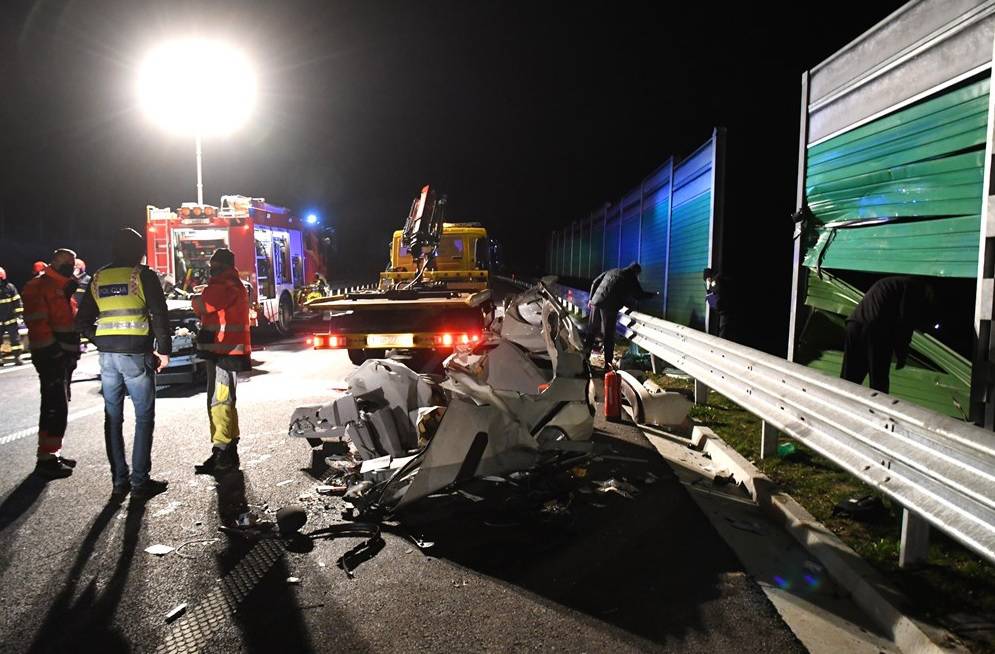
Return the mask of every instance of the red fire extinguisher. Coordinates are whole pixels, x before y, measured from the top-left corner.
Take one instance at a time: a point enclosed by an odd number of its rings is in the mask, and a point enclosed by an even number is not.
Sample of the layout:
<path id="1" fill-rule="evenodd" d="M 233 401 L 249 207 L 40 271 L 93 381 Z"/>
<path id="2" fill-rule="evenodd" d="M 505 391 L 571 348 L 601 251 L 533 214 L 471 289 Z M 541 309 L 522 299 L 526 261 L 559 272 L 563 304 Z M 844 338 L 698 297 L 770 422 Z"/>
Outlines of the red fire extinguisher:
<path id="1" fill-rule="evenodd" d="M 613 370 L 607 370 L 604 376 L 604 410 L 605 418 L 609 421 L 619 421 L 621 418 L 621 401 L 620 378 L 617 372 Z"/>

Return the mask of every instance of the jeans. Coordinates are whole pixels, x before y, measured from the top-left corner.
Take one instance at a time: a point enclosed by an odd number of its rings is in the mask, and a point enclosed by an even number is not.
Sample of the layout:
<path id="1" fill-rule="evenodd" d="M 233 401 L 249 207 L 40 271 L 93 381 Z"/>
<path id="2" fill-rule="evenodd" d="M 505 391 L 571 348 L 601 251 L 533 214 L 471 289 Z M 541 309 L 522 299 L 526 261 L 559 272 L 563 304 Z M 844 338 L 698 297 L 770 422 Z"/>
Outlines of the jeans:
<path id="1" fill-rule="evenodd" d="M 151 468 L 151 452 L 153 437 L 155 405 L 155 373 L 150 360 L 151 355 L 101 352 L 99 356 L 101 372 L 101 386 L 105 404 L 105 443 L 114 485 L 123 485 L 128 481 L 129 471 L 126 460 L 123 433 L 124 403 L 125 388 L 131 397 L 136 417 L 135 433 L 132 456 L 131 486 L 140 486 L 148 482 Z"/>

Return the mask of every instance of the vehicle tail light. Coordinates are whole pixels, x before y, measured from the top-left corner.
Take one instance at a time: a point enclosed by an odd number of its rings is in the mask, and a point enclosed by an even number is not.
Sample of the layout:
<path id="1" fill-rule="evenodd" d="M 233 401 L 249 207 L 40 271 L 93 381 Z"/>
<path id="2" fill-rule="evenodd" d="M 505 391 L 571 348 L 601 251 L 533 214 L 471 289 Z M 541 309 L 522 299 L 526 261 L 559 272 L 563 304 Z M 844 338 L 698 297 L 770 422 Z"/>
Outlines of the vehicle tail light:
<path id="1" fill-rule="evenodd" d="M 347 344 L 347 340 L 345 336 L 328 334 L 315 334 L 312 339 L 307 339 L 313 342 L 314 349 L 340 349 L 345 348 Z"/>
<path id="2" fill-rule="evenodd" d="M 451 347 L 455 345 L 467 345 L 479 343 L 482 340 L 480 334 L 466 333 L 447 333 L 435 334 L 434 341 L 436 346 Z"/>

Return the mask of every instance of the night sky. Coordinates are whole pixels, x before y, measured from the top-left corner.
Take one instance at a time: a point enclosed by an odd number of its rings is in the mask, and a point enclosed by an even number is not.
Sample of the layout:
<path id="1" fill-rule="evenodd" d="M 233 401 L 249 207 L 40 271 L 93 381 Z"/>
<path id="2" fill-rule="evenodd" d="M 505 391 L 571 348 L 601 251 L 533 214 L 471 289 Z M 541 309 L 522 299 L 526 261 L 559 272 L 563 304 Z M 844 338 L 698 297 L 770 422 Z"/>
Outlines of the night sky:
<path id="1" fill-rule="evenodd" d="M 729 183 L 738 193 L 754 197 L 763 214 L 733 219 L 782 220 L 794 209 L 800 75 L 899 7 L 900 2 L 812 3 L 786 10 L 771 3 L 744 3 L 736 10 L 719 3 L 361 2 L 135 2 L 7 0 L 0 12 L 0 61 L 3 170 L 0 185 L 0 255 L 15 281 L 28 275 L 20 267 L 60 246 L 76 247 L 94 268 L 107 253 L 99 239 L 117 225 L 142 226 L 145 205 L 172 206 L 195 199 L 193 141 L 165 134 L 138 111 L 134 94 L 138 63 L 151 46 L 170 37 L 200 35 L 231 40 L 242 46 L 257 65 L 261 98 L 249 126 L 230 137 L 205 141 L 205 200 L 216 205 L 222 192 L 252 195 L 305 212 L 313 210 L 339 229 L 343 253 L 332 278 L 382 269 L 390 231 L 399 227 L 419 186 L 430 182 L 448 195 L 451 219 L 483 221 L 504 244 L 509 263 L 522 271 L 540 265 L 549 231 L 616 199 L 670 155 L 686 156 L 719 125 L 729 128 Z M 211 89 L 176 102 L 209 102 L 233 91 Z"/>

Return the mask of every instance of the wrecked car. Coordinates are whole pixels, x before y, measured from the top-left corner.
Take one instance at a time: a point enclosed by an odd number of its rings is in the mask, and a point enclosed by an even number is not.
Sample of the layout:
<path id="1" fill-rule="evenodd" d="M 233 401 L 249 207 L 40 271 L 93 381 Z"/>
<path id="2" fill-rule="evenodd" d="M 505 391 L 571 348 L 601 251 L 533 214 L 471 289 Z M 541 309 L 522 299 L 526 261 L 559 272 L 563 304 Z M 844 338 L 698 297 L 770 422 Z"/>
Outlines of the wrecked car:
<path id="1" fill-rule="evenodd" d="M 583 339 L 578 323 L 543 283 L 506 301 L 504 318 L 495 322 L 479 343 L 457 348 L 444 362 L 442 375 L 419 374 L 396 360 L 368 359 L 346 379 L 348 391 L 326 404 L 297 408 L 290 421 L 289 436 L 306 439 L 314 448 L 329 442 L 347 445 L 349 456 L 329 459 L 328 464 L 341 471 L 347 499 L 361 512 L 374 509 L 389 512 L 400 510 L 418 500 L 471 479 L 527 471 L 559 459 L 568 460 L 590 451 L 596 398 L 588 364 L 583 355 Z"/>

